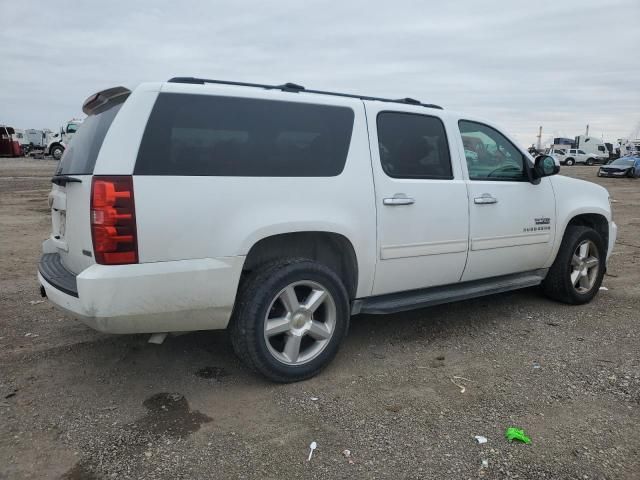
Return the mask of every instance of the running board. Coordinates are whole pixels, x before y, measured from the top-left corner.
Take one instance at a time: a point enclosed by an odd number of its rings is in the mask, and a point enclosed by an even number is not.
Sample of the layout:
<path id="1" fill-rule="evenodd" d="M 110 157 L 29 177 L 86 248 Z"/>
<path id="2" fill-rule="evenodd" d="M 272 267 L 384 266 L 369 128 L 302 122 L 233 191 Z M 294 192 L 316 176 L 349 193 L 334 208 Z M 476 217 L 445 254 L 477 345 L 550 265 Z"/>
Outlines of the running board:
<path id="1" fill-rule="evenodd" d="M 364 313 L 371 314 L 386 314 L 399 312 L 485 296 L 539 285 L 546 276 L 548 269 L 539 269 L 533 271 L 478 280 L 430 288 L 382 295 L 355 300 L 352 305 L 352 314 Z"/>

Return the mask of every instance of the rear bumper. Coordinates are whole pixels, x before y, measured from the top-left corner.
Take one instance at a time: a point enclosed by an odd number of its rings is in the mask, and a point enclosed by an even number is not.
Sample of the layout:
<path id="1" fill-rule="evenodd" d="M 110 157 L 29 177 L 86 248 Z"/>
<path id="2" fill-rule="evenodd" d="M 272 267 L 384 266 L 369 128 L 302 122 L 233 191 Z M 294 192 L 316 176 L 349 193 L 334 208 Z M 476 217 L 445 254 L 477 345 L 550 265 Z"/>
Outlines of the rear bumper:
<path id="1" fill-rule="evenodd" d="M 60 308 L 94 329 L 108 333 L 148 333 L 216 329 L 226 328 L 231 315 L 244 258 L 240 256 L 112 266 L 93 265 L 74 277 L 77 295 L 72 289 L 64 288 L 70 280 L 61 285 L 60 278 L 67 274 L 58 270 L 58 278 L 45 268 L 42 263 L 51 263 L 53 259 L 45 254 L 37 275 L 50 301 Z"/>

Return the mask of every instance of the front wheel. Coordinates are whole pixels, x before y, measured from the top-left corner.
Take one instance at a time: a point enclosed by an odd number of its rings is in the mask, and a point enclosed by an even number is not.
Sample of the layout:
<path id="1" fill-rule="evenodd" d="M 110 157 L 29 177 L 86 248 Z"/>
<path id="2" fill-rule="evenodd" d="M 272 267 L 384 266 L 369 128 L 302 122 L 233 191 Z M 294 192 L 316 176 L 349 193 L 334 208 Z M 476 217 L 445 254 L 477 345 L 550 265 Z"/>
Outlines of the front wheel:
<path id="1" fill-rule="evenodd" d="M 634 178 L 636 177 L 636 173 L 634 168 L 630 168 L 627 175 L 629 178 Z"/>
<path id="2" fill-rule="evenodd" d="M 590 302 L 596 295 L 600 287 L 605 270 L 606 252 L 604 242 L 599 233 L 589 227 L 570 225 L 567 229 L 561 245 L 555 260 L 542 284 L 543 291 L 549 297 L 568 304 L 582 304 Z"/>
<path id="3" fill-rule="evenodd" d="M 573 158 L 570 158 L 565 161 L 565 165 L 570 166 L 574 165 L 575 161 Z"/>
<path id="4" fill-rule="evenodd" d="M 52 147 L 50 151 L 51 156 L 56 160 L 60 160 L 64 152 L 64 148 L 61 146 L 57 145 L 57 146 Z"/>
<path id="5" fill-rule="evenodd" d="M 339 277 L 327 266 L 305 259 L 284 259 L 266 265 L 251 274 L 242 282 L 230 328 L 231 340 L 236 353 L 245 364 L 273 381 L 285 383 L 307 379 L 319 373 L 335 356 L 342 340 L 348 331 L 350 316 L 348 295 Z"/>
<path id="6" fill-rule="evenodd" d="M 586 161 L 586 165 L 589 166 L 595 165 L 594 164 L 595 162 L 593 158 L 588 158 Z"/>

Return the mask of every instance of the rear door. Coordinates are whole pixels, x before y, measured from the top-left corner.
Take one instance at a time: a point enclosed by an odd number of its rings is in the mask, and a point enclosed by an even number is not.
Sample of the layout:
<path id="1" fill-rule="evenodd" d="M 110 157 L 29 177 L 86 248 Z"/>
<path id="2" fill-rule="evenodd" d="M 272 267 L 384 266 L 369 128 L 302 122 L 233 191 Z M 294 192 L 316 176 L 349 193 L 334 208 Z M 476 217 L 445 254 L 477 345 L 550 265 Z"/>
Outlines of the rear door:
<path id="1" fill-rule="evenodd" d="M 94 263 L 90 223 L 90 207 L 91 185 L 94 167 L 105 136 L 126 97 L 116 102 L 107 104 L 105 107 L 88 116 L 66 149 L 52 180 L 53 184 L 49 197 L 52 219 L 52 231 L 50 240 L 57 250 L 65 267 L 74 273 L 78 273 Z"/>
<path id="2" fill-rule="evenodd" d="M 452 162 L 452 152 L 458 152 L 446 134 L 445 123 L 438 110 L 415 106 L 415 112 L 395 111 L 386 104 L 367 103 L 366 109 L 370 132 L 370 146 L 375 186 L 378 238 L 378 262 L 376 268 L 373 293 L 375 295 L 459 282 L 465 263 L 468 245 L 468 217 L 467 194 L 459 161 Z"/>

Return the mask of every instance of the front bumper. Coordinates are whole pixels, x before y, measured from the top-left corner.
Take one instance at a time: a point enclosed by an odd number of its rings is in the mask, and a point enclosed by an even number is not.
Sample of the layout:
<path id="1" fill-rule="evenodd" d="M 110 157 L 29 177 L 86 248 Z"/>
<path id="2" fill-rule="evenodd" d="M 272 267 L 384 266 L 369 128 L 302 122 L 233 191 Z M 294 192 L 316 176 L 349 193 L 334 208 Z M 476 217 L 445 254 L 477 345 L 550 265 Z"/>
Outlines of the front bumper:
<path id="1" fill-rule="evenodd" d="M 221 329 L 226 328 L 230 318 L 245 257 L 237 256 L 139 264 L 110 266 L 95 264 L 75 276 L 76 291 L 64 287 L 69 285 L 69 280 L 64 284 L 41 265 L 38 272 L 38 278 L 50 301 L 60 308 L 94 329 L 108 333 L 147 333 Z M 57 271 L 62 276 L 67 274 Z"/>
<path id="2" fill-rule="evenodd" d="M 598 174 L 599 177 L 625 177 L 628 175 L 628 171 L 609 172 L 605 172 L 599 171 Z"/>
<path id="3" fill-rule="evenodd" d="M 617 224 L 613 221 L 612 220 L 609 224 L 609 233 L 607 253 L 607 263 L 608 261 L 616 241 L 618 229 Z"/>

